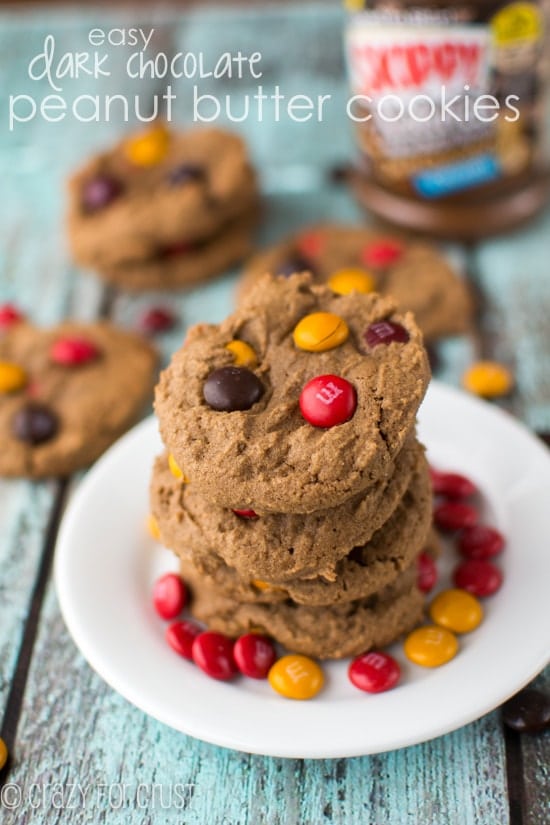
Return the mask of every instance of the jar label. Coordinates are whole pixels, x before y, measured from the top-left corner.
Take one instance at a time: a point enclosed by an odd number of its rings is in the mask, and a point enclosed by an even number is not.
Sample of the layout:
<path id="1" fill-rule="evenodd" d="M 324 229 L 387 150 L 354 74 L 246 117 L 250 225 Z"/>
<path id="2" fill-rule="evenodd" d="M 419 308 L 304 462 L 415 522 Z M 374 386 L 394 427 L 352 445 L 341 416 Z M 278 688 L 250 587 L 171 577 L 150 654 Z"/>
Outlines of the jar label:
<path id="1" fill-rule="evenodd" d="M 373 7 L 351 17 L 346 36 L 347 62 L 353 97 L 350 113 L 357 126 L 360 147 L 373 175 L 381 184 L 403 191 L 410 191 L 427 198 L 437 198 L 493 181 L 503 176 L 521 172 L 532 162 L 536 130 L 534 104 L 539 88 L 538 66 L 543 32 L 542 16 L 536 4 L 519 2 L 503 6 L 489 19 L 468 18 L 459 7 L 433 9 Z"/>

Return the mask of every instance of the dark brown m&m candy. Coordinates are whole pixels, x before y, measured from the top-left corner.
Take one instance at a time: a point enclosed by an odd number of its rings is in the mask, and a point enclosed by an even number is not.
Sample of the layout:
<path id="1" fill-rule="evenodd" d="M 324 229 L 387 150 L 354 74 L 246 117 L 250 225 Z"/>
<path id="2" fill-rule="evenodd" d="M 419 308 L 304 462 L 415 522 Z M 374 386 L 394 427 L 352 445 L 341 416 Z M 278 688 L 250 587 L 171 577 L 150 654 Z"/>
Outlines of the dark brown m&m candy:
<path id="1" fill-rule="evenodd" d="M 203 168 L 196 164 L 186 163 L 174 168 L 169 175 L 169 181 L 174 186 L 182 185 L 194 182 L 198 182 L 204 179 L 205 173 Z"/>
<path id="2" fill-rule="evenodd" d="M 204 383 L 203 393 L 206 403 L 214 410 L 227 412 L 248 410 L 261 398 L 264 392 L 264 386 L 257 376 L 250 370 L 244 367 L 227 366 L 213 370 Z"/>
<path id="3" fill-rule="evenodd" d="M 504 723 L 513 730 L 524 733 L 538 733 L 550 728 L 550 696 L 534 688 L 526 688 L 504 703 L 501 712 Z"/>
<path id="4" fill-rule="evenodd" d="M 14 436 L 19 440 L 32 445 L 37 445 L 50 440 L 57 434 L 59 427 L 59 421 L 57 415 L 48 407 L 44 404 L 33 402 L 29 402 L 19 410 L 12 419 L 12 428 Z"/>

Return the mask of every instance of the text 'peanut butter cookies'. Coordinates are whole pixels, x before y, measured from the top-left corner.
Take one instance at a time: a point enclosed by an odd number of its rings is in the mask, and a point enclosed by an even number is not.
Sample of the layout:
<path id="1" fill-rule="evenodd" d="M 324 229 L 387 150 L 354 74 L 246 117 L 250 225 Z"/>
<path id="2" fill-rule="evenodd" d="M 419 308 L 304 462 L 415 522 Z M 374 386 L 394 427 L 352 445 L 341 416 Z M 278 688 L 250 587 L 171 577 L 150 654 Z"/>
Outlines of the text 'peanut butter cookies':
<path id="1" fill-rule="evenodd" d="M 471 324 L 473 308 L 472 296 L 465 280 L 457 274 L 449 262 L 435 246 L 424 241 L 410 240 L 362 227 L 327 224 L 305 229 L 253 257 L 248 263 L 238 287 L 239 298 L 243 299 L 258 279 L 265 273 L 287 275 L 301 271 L 312 271 L 317 282 L 329 284 L 337 293 L 374 291 L 394 298 L 399 312 L 411 311 L 426 339 L 431 340 L 446 336 L 465 333 Z"/>
<path id="2" fill-rule="evenodd" d="M 397 458 L 392 476 L 373 485 L 368 496 L 357 495 L 335 508 L 306 514 L 258 513 L 252 518 L 236 514 L 231 509 L 219 507 L 205 500 L 196 490 L 194 484 L 185 484 L 171 473 L 165 454 L 156 460 L 151 483 L 151 510 L 158 523 L 163 543 L 177 553 L 184 549 L 196 558 L 212 553 L 238 572 L 247 581 L 257 579 L 281 585 L 308 577 L 334 580 L 338 563 L 354 548 L 365 544 L 397 508 L 415 476 L 425 480 L 427 471 L 422 447 L 414 441 L 407 443 Z"/>
<path id="3" fill-rule="evenodd" d="M 364 492 L 392 474 L 397 456 L 413 430 L 416 414 L 429 380 L 429 368 L 421 333 L 410 314 L 397 315 L 393 301 L 374 294 L 337 295 L 327 287 L 314 285 L 308 274 L 285 278 L 262 277 L 238 311 L 219 325 L 200 325 L 191 329 L 184 345 L 161 376 L 156 393 L 156 409 L 164 442 L 185 474 L 205 498 L 224 507 L 280 512 L 303 513 L 339 505 L 352 496 Z"/>
<path id="4" fill-rule="evenodd" d="M 0 453 L 0 475 L 36 478 L 67 475 L 93 461 L 137 420 L 152 392 L 157 358 L 154 348 L 137 336 L 101 322 L 86 324 L 68 321 L 44 331 L 24 322 L 13 325 L 0 339 L 0 429 L 3 447 Z"/>
<path id="5" fill-rule="evenodd" d="M 251 234 L 257 219 L 258 192 L 255 172 L 250 165 L 245 144 L 239 136 L 217 129 L 193 129 L 178 133 L 159 123 L 142 132 L 128 136 L 113 148 L 92 159 L 69 181 L 68 233 L 72 251 L 77 263 L 96 270 L 106 279 L 130 289 L 140 289 L 184 286 L 218 274 L 248 253 Z"/>

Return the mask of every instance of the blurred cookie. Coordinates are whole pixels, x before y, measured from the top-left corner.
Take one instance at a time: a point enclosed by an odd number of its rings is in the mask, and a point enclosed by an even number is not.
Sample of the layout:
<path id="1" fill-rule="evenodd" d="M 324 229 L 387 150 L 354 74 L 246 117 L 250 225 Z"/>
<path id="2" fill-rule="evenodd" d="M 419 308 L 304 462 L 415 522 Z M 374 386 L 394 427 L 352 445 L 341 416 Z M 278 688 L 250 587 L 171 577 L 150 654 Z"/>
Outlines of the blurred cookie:
<path id="1" fill-rule="evenodd" d="M 64 476 L 91 463 L 137 419 L 152 393 L 157 357 L 153 348 L 141 338 L 106 323 L 89 323 L 65 322 L 47 330 L 39 329 L 26 323 L 14 324 L 0 339 L 0 426 L 3 448 L 0 454 L 0 475 L 29 477 Z"/>

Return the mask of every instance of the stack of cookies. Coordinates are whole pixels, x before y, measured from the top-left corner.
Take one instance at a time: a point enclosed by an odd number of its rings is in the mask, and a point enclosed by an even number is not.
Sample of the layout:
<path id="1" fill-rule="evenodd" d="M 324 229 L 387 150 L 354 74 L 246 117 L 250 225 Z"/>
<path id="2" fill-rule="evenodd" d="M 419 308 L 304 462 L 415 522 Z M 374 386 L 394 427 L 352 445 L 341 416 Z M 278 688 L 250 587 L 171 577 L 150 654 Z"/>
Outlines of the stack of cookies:
<path id="1" fill-rule="evenodd" d="M 257 219 L 259 199 L 256 178 L 243 140 L 235 134 L 217 129 L 195 129 L 180 133 L 171 132 L 161 123 L 127 138 L 112 149 L 94 158 L 71 179 L 69 186 L 68 233 L 74 258 L 77 263 L 95 270 L 107 281 L 133 290 L 183 287 L 219 274 L 245 257 L 251 251 L 251 237 Z"/>
<path id="2" fill-rule="evenodd" d="M 397 315 L 392 299 L 355 292 L 341 296 L 303 274 L 287 278 L 264 276 L 235 313 L 219 325 L 196 325 L 161 377 L 156 394 L 156 407 L 166 451 L 155 463 L 151 485 L 153 513 L 163 542 L 180 557 L 182 575 L 192 591 L 191 613 L 210 627 L 233 636 L 260 629 L 293 651 L 321 658 L 340 658 L 390 643 L 420 622 L 424 601 L 417 587 L 417 558 L 428 544 L 432 510 L 430 480 L 424 453 L 415 436 L 415 416 L 429 381 L 429 368 L 421 334 L 410 314 Z"/>

